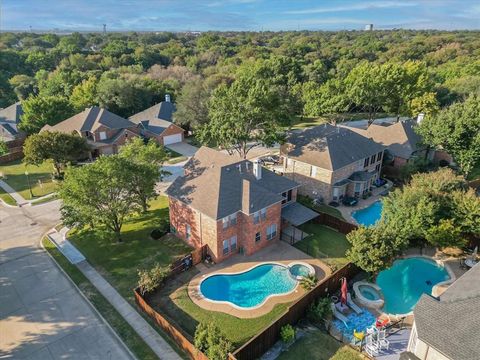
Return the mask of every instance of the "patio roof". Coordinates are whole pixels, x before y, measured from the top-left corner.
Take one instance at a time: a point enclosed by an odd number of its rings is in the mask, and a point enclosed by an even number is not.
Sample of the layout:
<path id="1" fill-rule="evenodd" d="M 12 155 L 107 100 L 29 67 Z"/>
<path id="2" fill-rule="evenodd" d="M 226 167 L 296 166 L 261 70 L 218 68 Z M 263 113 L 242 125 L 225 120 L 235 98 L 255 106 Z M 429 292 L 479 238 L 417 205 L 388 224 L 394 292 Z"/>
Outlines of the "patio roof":
<path id="1" fill-rule="evenodd" d="M 310 220 L 315 218 L 320 214 L 296 202 L 294 202 L 282 208 L 281 214 L 283 219 L 284 219 L 294 226 L 298 226 L 305 223 Z"/>

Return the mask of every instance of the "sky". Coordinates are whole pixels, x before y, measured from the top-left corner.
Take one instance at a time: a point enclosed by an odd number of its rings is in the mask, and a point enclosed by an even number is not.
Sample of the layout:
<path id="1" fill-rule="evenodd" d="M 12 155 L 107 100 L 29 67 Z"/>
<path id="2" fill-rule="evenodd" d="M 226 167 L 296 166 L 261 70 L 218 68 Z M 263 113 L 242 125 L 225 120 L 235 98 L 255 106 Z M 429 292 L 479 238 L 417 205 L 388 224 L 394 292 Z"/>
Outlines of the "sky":
<path id="1" fill-rule="evenodd" d="M 480 29 L 480 0 L 294 0 L 0 0 L 1 6 L 0 30 L 26 30 L 30 29 L 47 30 L 54 29 L 88 31 L 100 31 L 103 24 L 107 24 L 107 30 L 116 31 L 177 31 L 236 30 L 240 31 L 293 30 L 346 30 L 363 29 L 365 25 L 371 23 L 378 29 L 406 28 L 411 29 Z"/>

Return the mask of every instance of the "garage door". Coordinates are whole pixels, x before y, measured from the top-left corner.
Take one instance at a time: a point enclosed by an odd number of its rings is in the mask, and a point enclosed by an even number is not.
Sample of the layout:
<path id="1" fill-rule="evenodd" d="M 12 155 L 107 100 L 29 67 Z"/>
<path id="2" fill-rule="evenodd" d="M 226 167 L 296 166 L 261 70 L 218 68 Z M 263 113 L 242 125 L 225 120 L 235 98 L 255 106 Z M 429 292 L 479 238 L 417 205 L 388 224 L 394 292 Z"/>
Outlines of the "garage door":
<path id="1" fill-rule="evenodd" d="M 182 134 L 180 133 L 181 134 L 176 134 L 163 137 L 164 146 L 165 145 L 167 145 L 177 143 L 182 141 Z"/>

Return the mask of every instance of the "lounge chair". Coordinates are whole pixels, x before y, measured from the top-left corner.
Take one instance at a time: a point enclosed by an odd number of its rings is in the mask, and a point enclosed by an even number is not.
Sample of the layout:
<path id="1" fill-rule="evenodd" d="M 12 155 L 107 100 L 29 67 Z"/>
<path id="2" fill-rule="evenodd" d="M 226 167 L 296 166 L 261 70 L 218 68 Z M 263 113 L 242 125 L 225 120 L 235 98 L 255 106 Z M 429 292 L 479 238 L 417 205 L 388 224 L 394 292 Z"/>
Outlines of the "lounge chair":
<path id="1" fill-rule="evenodd" d="M 369 356 L 374 357 L 379 354 L 380 349 L 379 348 L 378 344 L 373 340 L 373 335 L 371 334 L 366 337 L 366 341 L 365 350 Z"/>
<path id="2" fill-rule="evenodd" d="M 377 339 L 378 337 L 378 345 L 380 349 L 389 349 L 389 342 L 386 338 L 386 331 L 384 330 L 380 330 L 379 329 Z"/>
<path id="3" fill-rule="evenodd" d="M 351 297 L 350 293 L 347 293 L 347 304 L 355 313 L 360 314 L 364 311 L 358 306 L 354 303 Z"/>
<path id="4" fill-rule="evenodd" d="M 336 306 L 332 303 L 331 304 L 331 308 L 333 316 L 337 318 L 338 320 L 342 321 L 345 325 L 348 323 L 348 319 L 341 313 L 337 310 Z"/>

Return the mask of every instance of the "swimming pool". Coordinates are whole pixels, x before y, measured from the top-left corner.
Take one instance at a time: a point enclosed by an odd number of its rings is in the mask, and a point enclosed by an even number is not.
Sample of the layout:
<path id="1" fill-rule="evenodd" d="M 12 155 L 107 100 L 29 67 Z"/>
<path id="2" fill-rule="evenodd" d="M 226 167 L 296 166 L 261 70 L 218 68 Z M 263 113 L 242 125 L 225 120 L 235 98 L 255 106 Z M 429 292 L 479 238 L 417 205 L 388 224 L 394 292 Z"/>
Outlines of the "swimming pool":
<path id="1" fill-rule="evenodd" d="M 295 276 L 290 272 L 290 268 L 281 264 L 271 263 L 265 263 L 256 266 L 244 272 L 239 273 L 219 274 L 213 275 L 206 278 L 200 283 L 200 292 L 208 300 L 220 302 L 228 302 L 237 307 L 245 309 L 259 306 L 263 303 L 271 296 L 288 294 L 294 290 L 298 283 Z M 297 267 L 299 271 L 304 269 Z"/>
<path id="2" fill-rule="evenodd" d="M 379 273 L 376 280 L 377 284 L 381 289 L 385 300 L 383 311 L 390 314 L 406 314 L 412 311 L 414 307 L 423 293 L 431 294 L 434 286 L 439 283 L 450 279 L 448 271 L 442 266 L 438 265 L 435 261 L 421 257 L 414 257 L 395 261 L 392 267 Z"/>
<path id="3" fill-rule="evenodd" d="M 352 216 L 358 224 L 366 226 L 370 226 L 374 225 L 379 219 L 380 221 L 383 206 L 381 201 L 376 201 L 367 207 L 363 209 L 352 212 Z"/>

